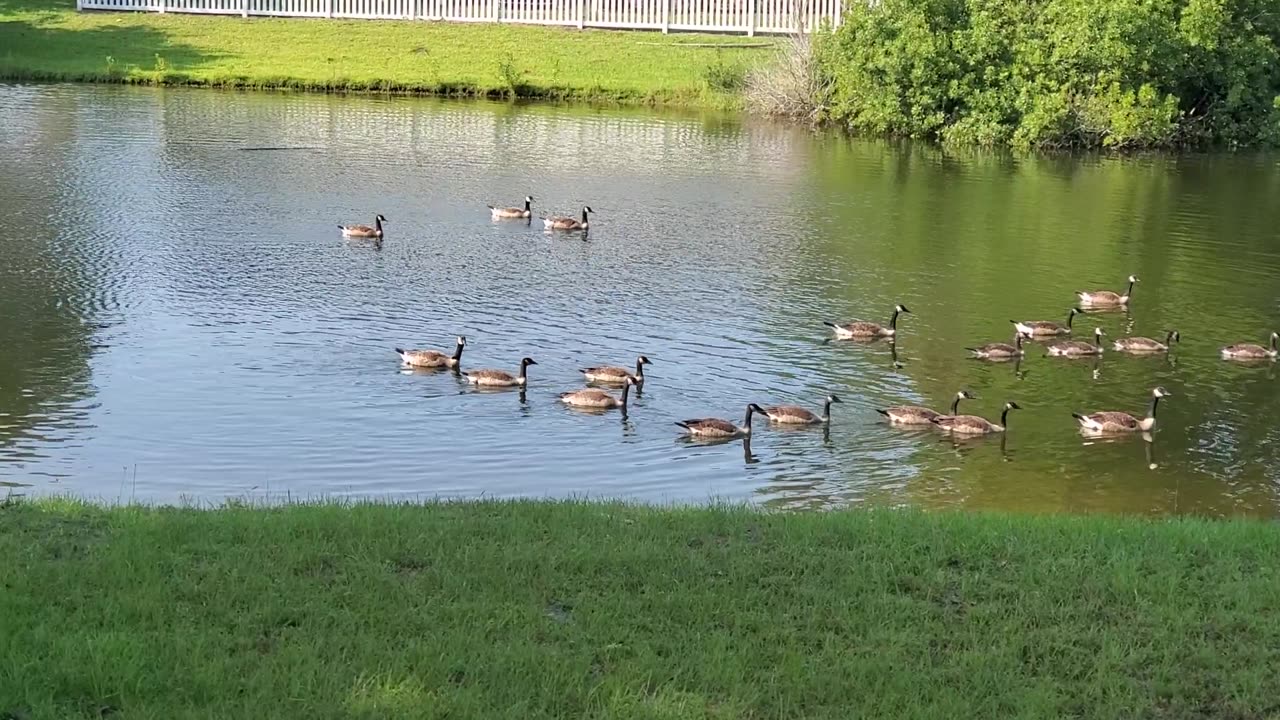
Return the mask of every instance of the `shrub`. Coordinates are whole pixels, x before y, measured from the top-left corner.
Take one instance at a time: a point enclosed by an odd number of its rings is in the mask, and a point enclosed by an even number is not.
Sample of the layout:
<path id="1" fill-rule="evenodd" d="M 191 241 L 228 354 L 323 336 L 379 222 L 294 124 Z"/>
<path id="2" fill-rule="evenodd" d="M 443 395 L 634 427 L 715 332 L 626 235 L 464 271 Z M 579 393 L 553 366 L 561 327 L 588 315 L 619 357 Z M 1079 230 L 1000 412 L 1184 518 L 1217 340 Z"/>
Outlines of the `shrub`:
<path id="1" fill-rule="evenodd" d="M 833 80 L 826 117 L 857 132 L 938 139 L 951 143 L 1010 144 L 1023 148 L 1072 147 L 1146 148 L 1214 144 L 1275 144 L 1280 138 L 1280 16 L 1275 0 L 883 0 L 877 3 L 854 2 L 821 57 L 821 72 Z"/>
<path id="2" fill-rule="evenodd" d="M 827 75 L 819 58 L 820 42 L 826 36 L 795 32 L 781 45 L 776 58 L 753 69 L 746 77 L 746 102 L 749 109 L 760 114 L 801 119 L 811 123 L 817 122 L 827 111 L 832 85 L 831 78 Z"/>

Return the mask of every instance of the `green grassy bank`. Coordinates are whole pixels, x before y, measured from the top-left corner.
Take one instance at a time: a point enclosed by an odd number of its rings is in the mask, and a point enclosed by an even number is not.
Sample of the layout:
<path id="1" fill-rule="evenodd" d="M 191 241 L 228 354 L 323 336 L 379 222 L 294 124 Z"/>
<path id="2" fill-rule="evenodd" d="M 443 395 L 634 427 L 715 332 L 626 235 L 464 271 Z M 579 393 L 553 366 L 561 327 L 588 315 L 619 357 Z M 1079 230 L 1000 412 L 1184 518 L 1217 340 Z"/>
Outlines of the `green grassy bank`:
<path id="1" fill-rule="evenodd" d="M 878 511 L 783 515 L 736 509 L 650 509 L 607 504 L 493 503 L 416 506 L 296 506 L 274 509 L 228 508 L 214 511 L 97 507 L 62 501 L 34 501 L 0 510 L 0 718 L 852 718 L 1273 718 L 1280 714 L 1280 530 L 1264 523 L 1001 516 Z"/>
<path id="2" fill-rule="evenodd" d="M 701 47 L 692 44 L 741 44 L 744 38 L 600 31 L 508 25 L 220 17 L 188 15 L 99 12 L 76 13 L 73 0 L 0 0 L 0 79 L 41 81 L 116 82 L 298 90 L 530 97 L 722 108 L 738 105 L 737 87 L 747 66 L 767 58 L 769 48 Z"/>

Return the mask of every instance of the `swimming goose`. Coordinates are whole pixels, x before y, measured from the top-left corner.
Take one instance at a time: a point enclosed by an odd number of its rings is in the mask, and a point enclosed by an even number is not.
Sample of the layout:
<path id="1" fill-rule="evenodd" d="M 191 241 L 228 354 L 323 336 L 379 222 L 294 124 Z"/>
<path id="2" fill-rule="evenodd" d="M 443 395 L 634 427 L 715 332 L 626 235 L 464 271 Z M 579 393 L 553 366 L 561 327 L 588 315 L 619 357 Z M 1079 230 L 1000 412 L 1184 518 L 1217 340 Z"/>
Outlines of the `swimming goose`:
<path id="1" fill-rule="evenodd" d="M 594 212 L 588 205 L 582 209 L 582 217 L 581 221 L 565 216 L 550 216 L 542 218 L 544 224 L 544 228 L 550 230 L 567 230 L 565 231 L 587 230 L 589 226 L 588 214 Z"/>
<path id="2" fill-rule="evenodd" d="M 1064 335 L 1071 334 L 1074 316 L 1083 312 L 1080 308 L 1072 308 L 1069 312 L 1065 325 L 1049 321 L 1021 321 L 1011 320 L 1017 331 L 1029 336 Z"/>
<path id="3" fill-rule="evenodd" d="M 891 424 L 918 425 L 928 425 L 943 414 L 929 408 L 920 406 L 895 406 L 881 409 L 877 407 L 876 412 L 887 417 Z M 954 416 L 957 411 L 960 400 L 965 399 L 975 399 L 977 398 L 966 390 L 961 390 L 956 394 L 950 407 L 950 414 Z"/>
<path id="4" fill-rule="evenodd" d="M 491 215 L 493 219 L 526 219 L 531 217 L 531 204 L 534 199 L 530 196 L 526 196 L 524 200 L 524 208 L 500 208 L 491 205 L 487 206 L 491 211 Z"/>
<path id="5" fill-rule="evenodd" d="M 590 388 L 561 393 L 558 398 L 564 404 L 576 407 L 602 409 L 621 408 L 624 414 L 626 413 L 629 392 L 631 387 L 637 384 L 637 378 L 628 375 L 624 381 L 620 400 L 604 390 Z"/>
<path id="6" fill-rule="evenodd" d="M 757 412 L 767 416 L 766 411 L 757 404 L 751 403 L 747 407 L 743 426 L 738 426 L 729 421 L 715 418 L 704 418 L 678 421 L 674 424 L 686 429 L 688 435 L 704 438 L 726 439 L 750 435 L 752 414 Z"/>
<path id="7" fill-rule="evenodd" d="M 836 338 L 841 339 L 891 337 L 896 334 L 896 323 L 901 313 L 912 313 L 903 305 L 899 304 L 895 307 L 887 328 L 877 323 L 865 321 L 857 321 L 844 324 L 840 324 L 824 321 L 824 325 L 831 327 Z"/>
<path id="8" fill-rule="evenodd" d="M 395 348 L 395 352 L 400 356 L 404 366 L 422 368 L 457 368 L 466 343 L 466 338 L 458 335 L 454 352 L 452 356 L 435 350 L 420 350 Z"/>
<path id="9" fill-rule="evenodd" d="M 1234 344 L 1221 348 L 1221 354 L 1224 359 L 1249 360 L 1274 359 L 1278 356 L 1277 344 L 1280 339 L 1280 335 L 1273 331 L 1270 336 L 1270 345 L 1269 349 L 1260 345 L 1248 343 Z"/>
<path id="10" fill-rule="evenodd" d="M 1102 343 L 1102 337 L 1106 334 L 1101 327 L 1095 329 L 1095 340 L 1093 344 L 1078 340 L 1072 340 L 1057 342 L 1047 347 L 1047 354 L 1053 356 L 1070 356 L 1075 357 L 1099 355 L 1103 354 L 1104 350 Z"/>
<path id="11" fill-rule="evenodd" d="M 522 359 L 519 374 L 514 376 L 505 371 L 489 369 L 476 370 L 465 373 L 467 380 L 472 384 L 480 386 L 500 387 L 525 386 L 527 381 L 527 366 L 537 364 L 533 359 L 526 357 Z"/>
<path id="12" fill-rule="evenodd" d="M 1162 387 L 1157 387 L 1152 390 L 1152 400 L 1145 418 L 1139 419 L 1127 413 L 1116 411 L 1104 411 L 1086 415 L 1072 412 L 1083 433 L 1094 435 L 1141 431 L 1146 432 L 1152 430 L 1156 423 L 1156 413 L 1160 399 L 1173 395 Z"/>
<path id="13" fill-rule="evenodd" d="M 1180 333 L 1174 329 L 1167 332 L 1166 341 L 1162 343 L 1148 337 L 1128 337 L 1118 338 L 1113 341 L 1113 348 L 1118 351 L 1137 354 L 1142 353 L 1159 353 L 1169 351 L 1174 342 L 1180 342 Z"/>
<path id="14" fill-rule="evenodd" d="M 1008 411 L 1021 409 L 1017 403 L 1010 401 L 1005 404 L 999 424 L 993 423 L 979 416 L 973 415 L 960 415 L 940 416 L 931 421 L 944 431 L 956 434 L 976 435 L 1005 432 L 1007 424 Z"/>
<path id="15" fill-rule="evenodd" d="M 965 348 L 974 358 L 989 359 L 1008 359 L 1022 356 L 1026 353 L 1023 348 L 1024 333 L 1015 329 L 1015 333 L 1012 345 L 1004 343 L 989 343 L 977 347 Z"/>
<path id="16" fill-rule="evenodd" d="M 375 225 L 371 227 L 367 225 L 359 224 L 346 226 L 342 225 L 338 225 L 344 237 L 375 238 L 382 238 L 384 234 L 382 223 L 387 221 L 381 213 L 375 216 Z"/>
<path id="17" fill-rule="evenodd" d="M 600 366 L 578 369 L 588 381 L 607 383 L 624 383 L 632 374 L 628 369 L 616 366 Z M 652 364 L 646 356 L 641 355 L 637 358 L 634 378 L 639 385 L 644 383 L 643 365 Z"/>
<path id="18" fill-rule="evenodd" d="M 1076 291 L 1080 305 L 1096 307 L 1112 307 L 1126 305 L 1130 299 L 1135 283 L 1140 282 L 1136 276 L 1130 275 L 1128 279 L 1128 287 L 1123 295 L 1115 292 L 1105 290 L 1093 291 Z"/>
<path id="19" fill-rule="evenodd" d="M 833 395 L 828 395 L 823 406 L 823 414 L 820 416 L 805 408 L 797 406 L 775 406 L 766 408 L 764 412 L 772 422 L 787 424 L 821 424 L 830 422 L 830 410 L 832 403 L 843 403 L 840 399 Z"/>

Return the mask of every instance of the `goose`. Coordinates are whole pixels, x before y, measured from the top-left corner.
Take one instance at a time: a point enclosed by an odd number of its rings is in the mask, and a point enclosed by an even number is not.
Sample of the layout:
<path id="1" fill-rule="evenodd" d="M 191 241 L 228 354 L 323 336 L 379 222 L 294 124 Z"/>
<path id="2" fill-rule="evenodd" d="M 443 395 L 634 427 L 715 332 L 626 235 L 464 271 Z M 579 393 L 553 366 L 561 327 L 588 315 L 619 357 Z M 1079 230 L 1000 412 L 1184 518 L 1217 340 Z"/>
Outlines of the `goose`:
<path id="1" fill-rule="evenodd" d="M 504 208 L 495 207 L 491 205 L 487 206 L 490 210 L 493 219 L 530 219 L 532 214 L 531 205 L 534 199 L 532 196 L 526 196 L 524 200 L 524 205 L 523 209 L 514 207 Z"/>
<path id="2" fill-rule="evenodd" d="M 466 336 L 457 336 L 454 352 L 452 356 L 436 350 L 408 349 L 395 348 L 395 352 L 399 355 L 404 366 L 422 368 L 457 368 L 466 343 Z"/>
<path id="3" fill-rule="evenodd" d="M 1098 307 L 1111 307 L 1127 305 L 1132 293 L 1135 284 L 1141 281 L 1135 276 L 1131 274 L 1128 278 L 1128 287 L 1123 295 L 1115 292 L 1105 290 L 1091 291 L 1076 291 L 1080 305 Z"/>
<path id="4" fill-rule="evenodd" d="M 603 390 L 590 388 L 562 393 L 558 396 L 561 403 L 572 406 L 584 408 L 601 409 L 621 408 L 624 414 L 626 413 L 629 392 L 631 387 L 639 382 L 634 376 L 626 376 L 620 399 Z"/>
<path id="5" fill-rule="evenodd" d="M 578 369 L 589 382 L 615 383 L 624 383 L 632 374 L 628 369 L 616 366 L 601 366 Z M 637 384 L 644 384 L 643 366 L 652 363 L 646 356 L 642 355 L 637 357 L 634 375 Z"/>
<path id="6" fill-rule="evenodd" d="M 993 423 L 979 416 L 973 415 L 959 415 L 941 416 L 934 418 L 932 422 L 944 431 L 956 434 L 976 435 L 1005 432 L 1007 425 L 1007 416 L 1010 411 L 1021 409 L 1017 403 L 1010 401 L 1005 404 L 999 424 Z"/>
<path id="7" fill-rule="evenodd" d="M 876 412 L 887 417 L 891 424 L 912 425 L 926 425 L 931 423 L 942 414 L 929 408 L 918 406 L 896 406 L 882 409 L 877 408 Z M 965 390 L 961 390 L 956 394 L 950 407 L 950 415 L 955 417 L 961 399 L 976 399 L 976 396 Z"/>
<path id="8" fill-rule="evenodd" d="M 1125 412 L 1113 411 L 1105 411 L 1089 414 L 1071 413 L 1079 425 L 1081 431 L 1087 434 L 1095 435 L 1141 431 L 1148 432 L 1153 429 L 1156 423 L 1156 414 L 1159 401 L 1165 397 L 1169 397 L 1173 395 L 1162 387 L 1157 387 L 1152 390 L 1152 400 L 1145 418 L 1139 419 Z"/>
<path id="9" fill-rule="evenodd" d="M 384 234 L 382 223 L 387 221 L 381 213 L 375 216 L 375 225 L 371 227 L 367 225 L 360 224 L 352 225 L 338 225 L 344 237 L 375 238 L 382 238 Z"/>
<path id="10" fill-rule="evenodd" d="M 757 404 L 753 403 L 747 406 L 744 423 L 741 427 L 729 421 L 715 418 L 703 418 L 678 421 L 675 424 L 685 429 L 689 436 L 716 439 L 726 439 L 751 435 L 751 422 L 753 413 L 768 415 L 766 411 Z"/>
<path id="11" fill-rule="evenodd" d="M 865 321 L 857 321 L 844 324 L 838 324 L 826 321 L 822 324 L 832 328 L 836 338 L 841 339 L 893 337 L 896 333 L 896 323 L 901 312 L 911 314 L 911 311 L 902 304 L 897 304 L 894 309 L 887 328 L 877 323 Z"/>
<path id="12" fill-rule="evenodd" d="M 489 369 L 476 370 L 465 373 L 466 378 L 471 384 L 481 386 L 500 387 L 525 386 L 527 382 L 527 366 L 537 364 L 533 359 L 526 357 L 521 360 L 519 374 L 514 376 L 505 371 Z"/>
<path id="13" fill-rule="evenodd" d="M 1083 312 L 1079 307 L 1073 307 L 1069 312 L 1065 325 L 1049 321 L 1021 321 L 1011 320 L 1018 332 L 1028 336 L 1039 336 L 1068 335 L 1072 333 L 1072 325 L 1074 316 Z"/>
<path id="14" fill-rule="evenodd" d="M 1104 351 L 1101 338 L 1105 335 L 1104 329 L 1095 327 L 1095 340 L 1093 344 L 1084 341 L 1076 340 L 1063 341 L 1047 346 L 1047 354 L 1053 356 L 1070 356 L 1075 357 L 1101 355 Z"/>
<path id="15" fill-rule="evenodd" d="M 1221 354 L 1224 359 L 1249 360 L 1274 359 L 1278 356 L 1277 344 L 1280 339 L 1280 334 L 1273 331 L 1270 335 L 1270 344 L 1269 348 L 1257 344 L 1243 343 L 1226 346 L 1221 349 Z"/>
<path id="16" fill-rule="evenodd" d="M 822 415 L 820 416 L 805 408 L 797 406 L 773 406 L 765 409 L 764 413 L 772 422 L 784 424 L 803 424 L 810 425 L 830 423 L 830 411 L 832 403 L 843 403 L 836 395 L 828 395 L 825 400 Z"/>
<path id="17" fill-rule="evenodd" d="M 974 358 L 999 360 L 1024 356 L 1023 342 L 1026 335 L 1016 329 L 1012 345 L 1005 343 L 990 343 L 975 347 L 965 348 Z"/>
<path id="18" fill-rule="evenodd" d="M 1176 330 L 1169 330 L 1164 343 L 1145 337 L 1128 337 L 1118 338 L 1113 341 L 1113 348 L 1118 351 L 1137 354 L 1142 353 L 1155 353 L 1168 352 L 1174 342 L 1180 342 L 1180 333 Z"/>
<path id="19" fill-rule="evenodd" d="M 582 217 L 581 221 L 565 216 L 553 216 L 543 217 L 544 228 L 548 230 L 584 231 L 588 229 L 589 225 L 588 214 L 594 212 L 588 205 L 582 209 Z"/>

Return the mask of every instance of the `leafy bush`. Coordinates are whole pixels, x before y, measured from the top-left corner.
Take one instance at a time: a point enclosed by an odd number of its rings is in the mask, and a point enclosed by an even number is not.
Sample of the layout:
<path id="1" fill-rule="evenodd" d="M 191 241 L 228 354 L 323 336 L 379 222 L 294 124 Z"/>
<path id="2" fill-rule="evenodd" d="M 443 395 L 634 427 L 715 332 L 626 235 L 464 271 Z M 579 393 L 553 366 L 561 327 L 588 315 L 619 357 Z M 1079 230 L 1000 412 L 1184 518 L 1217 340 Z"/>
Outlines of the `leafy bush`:
<path id="1" fill-rule="evenodd" d="M 714 61 L 705 66 L 702 71 L 703 80 L 709 88 L 722 92 L 735 92 L 740 90 L 746 85 L 746 69 L 743 65 L 734 63 L 726 63 L 721 56 L 721 51 L 717 49 Z"/>
<path id="2" fill-rule="evenodd" d="M 1024 148 L 1079 147 L 1145 148 L 1213 144 L 1250 145 L 1280 142 L 1280 5 L 1274 0 L 882 0 L 876 3 L 854 2 L 820 56 L 824 74 L 834 79 L 826 117 L 859 132 L 940 139 L 946 142 L 1013 145 Z"/>

